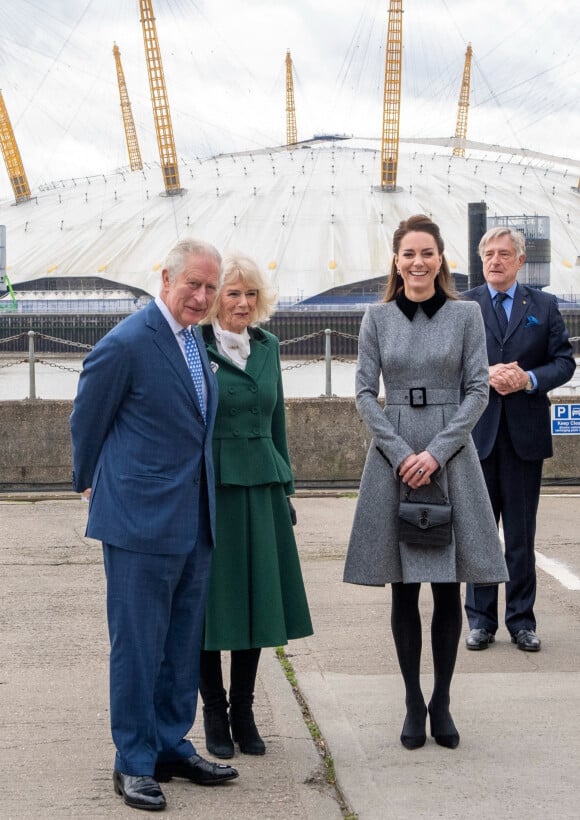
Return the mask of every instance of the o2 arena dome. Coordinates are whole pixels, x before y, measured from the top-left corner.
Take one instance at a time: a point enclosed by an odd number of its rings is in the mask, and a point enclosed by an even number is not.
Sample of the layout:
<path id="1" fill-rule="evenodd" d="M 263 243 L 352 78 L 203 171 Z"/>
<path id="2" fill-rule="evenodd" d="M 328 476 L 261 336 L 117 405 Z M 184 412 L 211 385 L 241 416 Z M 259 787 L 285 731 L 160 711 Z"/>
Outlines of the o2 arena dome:
<path id="1" fill-rule="evenodd" d="M 396 181 L 384 186 L 385 123 L 393 129 L 393 122 L 383 119 L 383 138 L 361 138 L 348 133 L 325 133 L 298 140 L 292 66 L 286 57 L 286 141 L 283 145 L 187 156 L 166 151 L 168 130 L 158 126 L 169 113 L 170 84 L 163 81 L 161 99 L 153 97 L 160 159 L 132 162 L 130 137 L 138 144 L 134 121 L 125 116 L 124 123 L 131 163 L 107 173 L 97 170 L 28 187 L 26 196 L 0 198 L 0 224 L 5 226 L 6 275 L 14 287 L 46 280 L 101 278 L 113 286 L 151 295 L 158 293 L 161 265 L 167 252 L 180 237 L 193 236 L 212 242 L 222 251 L 241 250 L 255 257 L 278 293 L 280 306 L 288 306 L 384 276 L 390 266 L 392 233 L 399 221 L 415 213 L 429 214 L 442 228 L 449 265 L 460 282 L 470 271 L 468 206 L 477 204 L 490 223 L 505 220 L 527 225 L 530 256 L 519 280 L 565 295 L 580 293 L 580 194 L 578 188 L 580 161 L 542 152 L 468 140 L 469 76 L 467 58 L 454 90 L 457 125 L 455 136 L 400 138 L 396 121 Z M 6 152 L 19 146 L 18 123 L 11 127 L 8 111 L 0 109 L 1 140 L 12 183 L 26 164 L 10 166 Z M 130 114 L 129 90 L 118 58 L 117 77 L 123 115 Z M 387 35 L 397 35 L 396 21 L 402 19 L 402 1 L 390 0 Z M 145 23 L 149 12 L 151 45 L 158 49 L 152 3 L 140 3 L 146 45 Z M 402 56 L 399 50 L 398 81 L 383 96 L 401 94 Z M 165 184 L 169 167 L 179 184 L 169 192 Z M 463 55 L 459 50 L 455 56 L 460 68 Z M 109 93 L 119 99 L 116 87 L 108 88 Z"/>

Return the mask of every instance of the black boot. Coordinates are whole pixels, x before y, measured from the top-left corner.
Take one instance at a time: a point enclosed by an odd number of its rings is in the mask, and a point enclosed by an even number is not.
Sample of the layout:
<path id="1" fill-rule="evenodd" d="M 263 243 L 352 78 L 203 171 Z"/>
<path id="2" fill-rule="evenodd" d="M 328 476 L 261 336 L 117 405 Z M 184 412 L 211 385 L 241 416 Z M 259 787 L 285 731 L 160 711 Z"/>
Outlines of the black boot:
<path id="1" fill-rule="evenodd" d="M 201 652 L 200 669 L 200 691 L 204 704 L 203 710 L 206 741 L 206 747 L 209 753 L 221 759 L 228 759 L 234 756 L 234 747 L 230 732 L 227 709 L 228 705 L 225 691 L 223 685 L 221 667 L 221 656 L 219 651 L 203 651 Z"/>
<path id="2" fill-rule="evenodd" d="M 260 653 L 260 649 L 232 651 L 231 656 L 230 720 L 233 740 L 238 743 L 242 753 L 252 755 L 264 755 L 266 750 L 265 744 L 256 727 L 252 707 L 254 696 L 254 690 Z"/>
<path id="3" fill-rule="evenodd" d="M 266 750 L 265 744 L 258 732 L 255 722 L 251 703 L 230 705 L 230 720 L 233 740 L 238 743 L 242 753 L 252 755 L 264 755 Z"/>
<path id="4" fill-rule="evenodd" d="M 223 708 L 209 708 L 204 706 L 203 710 L 204 722 L 204 727 L 206 739 L 206 747 L 209 753 L 221 759 L 228 759 L 234 757 L 234 746 L 230 732 L 227 709 L 227 703 L 224 696 L 224 703 Z"/>

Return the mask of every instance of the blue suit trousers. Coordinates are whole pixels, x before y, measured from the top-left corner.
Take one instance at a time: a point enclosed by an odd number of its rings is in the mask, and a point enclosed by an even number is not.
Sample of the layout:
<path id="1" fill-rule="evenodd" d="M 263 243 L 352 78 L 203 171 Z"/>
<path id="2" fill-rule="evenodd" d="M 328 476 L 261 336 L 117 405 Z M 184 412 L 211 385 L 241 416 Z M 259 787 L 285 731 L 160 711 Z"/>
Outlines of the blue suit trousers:
<path id="1" fill-rule="evenodd" d="M 186 736 L 195 720 L 199 680 L 199 661 L 206 600 L 211 567 L 212 550 L 209 544 L 199 541 L 190 553 L 163 555 L 141 553 L 103 544 L 104 562 L 107 581 L 107 610 L 110 644 L 110 687 L 111 731 L 117 751 L 114 769 L 130 776 L 152 775 L 157 761 L 188 758 L 196 751 Z"/>
<path id="2" fill-rule="evenodd" d="M 502 520 L 505 543 L 505 557 L 510 579 L 505 586 L 506 607 L 505 612 L 505 625 L 512 636 L 522 629 L 536 630 L 535 608 L 536 588 L 535 545 L 536 518 L 540 494 L 543 460 L 524 461 L 516 454 L 510 439 L 504 414 L 502 415 L 495 444 L 488 458 L 481 461 L 483 471 L 496 521 Z M 484 628 L 494 635 L 498 627 L 498 585 L 480 586 L 466 585 L 465 607 L 470 628 Z"/>

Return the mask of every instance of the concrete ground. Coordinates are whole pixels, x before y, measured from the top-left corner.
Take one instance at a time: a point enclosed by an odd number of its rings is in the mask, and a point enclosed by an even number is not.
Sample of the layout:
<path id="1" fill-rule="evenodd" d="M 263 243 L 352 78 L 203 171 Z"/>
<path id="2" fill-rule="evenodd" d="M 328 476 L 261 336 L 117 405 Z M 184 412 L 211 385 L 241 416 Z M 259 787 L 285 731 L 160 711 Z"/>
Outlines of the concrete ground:
<path id="1" fill-rule="evenodd" d="M 537 544 L 540 560 L 537 612 L 542 651 L 536 654 L 519 652 L 503 629 L 486 652 L 468 652 L 461 643 L 452 696 L 452 711 L 462 738 L 457 750 L 439 748 L 430 738 L 424 748 L 409 753 L 398 742 L 404 716 L 404 694 L 389 626 L 389 590 L 343 585 L 342 568 L 355 502 L 354 496 L 300 496 L 296 500 L 299 521 L 296 530 L 315 631 L 312 637 L 291 643 L 287 650 L 303 698 L 334 761 L 338 788 L 325 782 L 323 761 L 304 721 L 301 708 L 273 650 L 263 651 L 256 694 L 256 719 L 268 746 L 263 758 L 235 755 L 241 778 L 223 787 L 205 788 L 174 780 L 164 786 L 169 808 L 160 817 L 247 820 L 333 820 L 351 813 L 363 820 L 441 818 L 537 820 L 580 817 L 580 589 L 573 588 L 580 577 L 579 496 L 574 488 L 565 491 L 546 489 L 541 498 Z M 2 577 L 0 613 L 0 818 L 122 818 L 139 816 L 113 793 L 111 778 L 113 751 L 109 730 L 104 578 L 99 544 L 84 537 L 86 506 L 74 495 L 0 495 L 0 561 Z M 429 644 L 430 590 L 424 586 L 421 599 L 425 630 L 423 669 L 427 698 L 432 671 Z M 199 720 L 191 733 L 200 753 L 206 754 Z"/>

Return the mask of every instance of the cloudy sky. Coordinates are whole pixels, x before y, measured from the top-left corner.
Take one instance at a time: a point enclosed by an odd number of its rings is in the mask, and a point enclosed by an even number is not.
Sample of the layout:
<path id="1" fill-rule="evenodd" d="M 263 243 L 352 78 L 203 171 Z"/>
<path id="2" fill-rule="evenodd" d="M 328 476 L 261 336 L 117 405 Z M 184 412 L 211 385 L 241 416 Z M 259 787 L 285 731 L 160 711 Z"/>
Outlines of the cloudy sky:
<path id="1" fill-rule="evenodd" d="M 294 63 L 298 139 L 306 139 L 319 132 L 380 138 L 388 0 L 153 0 L 177 152 L 188 159 L 224 152 L 278 145 L 285 141 L 285 53 L 290 49 Z M 468 136 L 475 140 L 580 158 L 580 17 L 576 0 L 551 4 L 541 0 L 404 0 L 403 34 L 404 44 L 401 137 L 438 137 L 454 135 L 466 45 L 472 43 L 473 57 Z M 31 188 L 60 178 L 103 173 L 128 164 L 120 111 L 113 47 L 118 44 L 144 162 L 158 160 L 138 0 L 0 0 L 0 88 L 14 129 Z M 5 168 L 0 162 L 0 199 L 13 197 Z"/>

